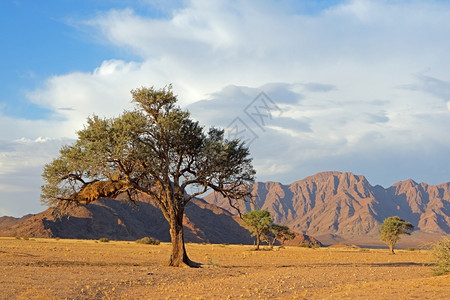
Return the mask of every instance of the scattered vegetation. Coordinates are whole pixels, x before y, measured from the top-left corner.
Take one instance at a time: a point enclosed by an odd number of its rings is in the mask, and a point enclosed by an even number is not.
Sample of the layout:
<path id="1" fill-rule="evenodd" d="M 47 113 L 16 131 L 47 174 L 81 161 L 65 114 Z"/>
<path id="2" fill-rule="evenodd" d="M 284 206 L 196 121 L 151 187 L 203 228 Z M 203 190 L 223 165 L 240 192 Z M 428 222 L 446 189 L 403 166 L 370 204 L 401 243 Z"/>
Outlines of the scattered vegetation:
<path id="1" fill-rule="evenodd" d="M 405 251 L 415 251 L 420 250 L 418 248 L 410 247 L 405 249 L 407 250 Z"/>
<path id="2" fill-rule="evenodd" d="M 315 245 L 307 243 L 303 243 L 296 246 L 299 246 L 297 247 L 310 248 L 318 248 L 321 246 L 314 244 Z"/>
<path id="3" fill-rule="evenodd" d="M 202 266 L 206 267 L 204 266 L 211 267 L 218 267 L 221 265 L 216 261 L 214 261 L 210 258 L 209 257 L 206 261 L 206 263 Z"/>
<path id="4" fill-rule="evenodd" d="M 449 274 L 450 272 L 450 238 L 447 237 L 442 240 L 435 243 L 432 248 L 432 253 L 436 263 L 436 267 L 433 269 L 435 275 L 442 275 Z"/>
<path id="5" fill-rule="evenodd" d="M 170 243 L 162 243 L 158 246 L 141 245 L 133 241 L 112 241 L 114 245 L 101 243 L 97 240 L 82 240 L 62 239 L 57 242 L 53 239 L 38 239 L 34 242 L 27 242 L 13 238 L 0 238 L 0 272 L 1 276 L 0 299 L 173 299 L 177 298 L 194 299 L 245 299 L 273 299 L 278 297 L 286 299 L 369 299 L 373 298 L 386 299 L 394 298 L 401 299 L 448 299 L 448 276 L 432 276 L 432 270 L 437 264 L 430 266 L 431 250 L 414 252 L 402 251 L 401 255 L 392 255 L 386 264 L 386 251 L 372 250 L 368 252 L 350 251 L 332 248 L 316 249 L 289 247 L 282 251 L 249 251 L 249 245 L 233 245 L 222 247 L 216 244 L 188 244 L 189 252 L 203 263 L 204 270 L 197 271 L 187 270 L 172 270 L 163 266 L 167 260 L 167 253 L 171 248 Z"/>
<path id="6" fill-rule="evenodd" d="M 283 245 L 285 241 L 288 240 L 295 238 L 295 233 L 292 232 L 287 226 L 275 224 L 270 224 L 267 229 L 263 232 L 263 237 L 268 243 L 271 249 L 272 249 L 277 240 L 281 242 Z"/>
<path id="7" fill-rule="evenodd" d="M 380 240 L 386 243 L 389 247 L 391 253 L 395 255 L 394 249 L 394 245 L 400 240 L 400 236 L 405 234 L 410 235 L 410 231 L 414 230 L 414 226 L 410 223 L 401 219 L 397 216 L 393 216 L 385 219 L 381 227 Z"/>
<path id="8" fill-rule="evenodd" d="M 135 243 L 144 244 L 159 245 L 160 243 L 160 241 L 159 240 L 152 237 L 144 237 L 135 241 L 137 242 Z"/>
<path id="9" fill-rule="evenodd" d="M 256 237 L 256 249 L 254 250 L 259 250 L 261 239 L 267 242 L 272 250 L 273 246 L 278 239 L 283 245 L 285 241 L 295 238 L 295 234 L 286 226 L 274 224 L 269 212 L 265 210 L 256 210 L 247 213 L 242 216 L 243 220 L 247 227 L 252 231 L 252 235 Z"/>
<path id="10" fill-rule="evenodd" d="M 103 237 L 104 238 L 100 238 L 99 241 L 100 242 L 110 242 L 109 238 Z"/>

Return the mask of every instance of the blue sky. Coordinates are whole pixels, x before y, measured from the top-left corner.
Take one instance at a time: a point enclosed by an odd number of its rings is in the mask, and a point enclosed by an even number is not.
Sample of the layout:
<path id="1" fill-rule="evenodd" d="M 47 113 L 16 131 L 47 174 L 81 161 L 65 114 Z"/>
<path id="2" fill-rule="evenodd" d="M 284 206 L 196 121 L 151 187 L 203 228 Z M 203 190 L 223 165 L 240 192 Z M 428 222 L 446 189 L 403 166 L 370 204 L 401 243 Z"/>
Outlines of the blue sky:
<path id="1" fill-rule="evenodd" d="M 380 184 L 386 187 L 398 181 L 412 178 L 418 182 L 437 184 L 449 181 L 450 127 L 450 59 L 450 3 L 446 1 L 377 1 L 365 0 L 319 1 L 186 1 L 54 0 L 42 1 L 2 0 L 0 4 L 0 38 L 0 174 L 0 215 L 18 216 L 43 210 L 39 201 L 42 166 L 56 156 L 62 144 L 71 143 L 89 115 L 114 116 L 131 107 L 129 90 L 143 85 L 161 87 L 172 82 L 182 104 L 203 124 L 226 127 L 237 122 L 250 130 L 255 138 L 250 147 L 259 179 L 289 183 L 321 171 L 336 170 L 364 174 L 373 185 Z M 261 127 L 249 113 L 263 91 L 277 107 Z"/>
<path id="2" fill-rule="evenodd" d="M 0 73 L 0 88 L 2 92 L 0 100 L 3 112 L 12 116 L 39 119 L 48 117 L 49 111 L 44 108 L 28 102 L 25 95 L 26 91 L 35 88 L 41 84 L 49 77 L 53 75 L 79 71 L 89 72 L 107 59 L 140 59 L 131 53 L 106 45 L 92 38 L 89 34 L 89 29 L 83 26 L 82 21 L 93 18 L 112 9 L 122 10 L 131 7 L 143 16 L 162 19 L 170 17 L 171 9 L 182 8 L 181 1 L 153 1 L 111 0 L 54 0 L 44 1 L 22 0 L 5 0 L 0 3 L 0 11 L 5 12 L 0 21 L 2 40 L 7 41 L 0 49 L 1 64 L 4 71 Z M 329 0 L 331 1 L 300 1 L 296 3 L 289 3 L 288 7 L 292 12 L 303 13 L 314 15 L 330 6 L 335 5 L 343 1 Z"/>
<path id="3" fill-rule="evenodd" d="M 0 74 L 1 101 L 4 113 L 13 116 L 37 119 L 47 118 L 49 112 L 44 108 L 28 102 L 25 95 L 26 91 L 36 88 L 52 75 L 61 74 L 77 71 L 89 71 L 100 65 L 103 60 L 114 58 L 129 59 L 131 54 L 96 42 L 84 29 L 81 20 L 86 20 L 111 9 L 123 9 L 134 3 L 139 3 L 139 1 L 68 0 L 35 1 L 31 0 L 6 0 L 0 2 L 0 11 L 3 12 L 0 21 L 2 41 L 7 41 L 0 49 L 1 64 L 3 70 Z M 138 5 L 139 12 L 152 17 L 163 17 L 161 11 L 151 6 L 143 5 Z"/>

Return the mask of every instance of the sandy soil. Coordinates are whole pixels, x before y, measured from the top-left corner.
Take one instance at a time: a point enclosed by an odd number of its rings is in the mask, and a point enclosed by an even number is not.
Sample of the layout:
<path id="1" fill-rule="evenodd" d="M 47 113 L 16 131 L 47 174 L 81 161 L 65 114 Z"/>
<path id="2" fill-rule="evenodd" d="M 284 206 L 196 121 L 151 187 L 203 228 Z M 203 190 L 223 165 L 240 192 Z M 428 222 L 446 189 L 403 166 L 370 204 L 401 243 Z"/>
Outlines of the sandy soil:
<path id="1" fill-rule="evenodd" d="M 187 249 L 191 259 L 205 264 L 204 268 L 197 269 L 183 268 L 172 268 L 164 266 L 169 256 L 170 244 L 162 244 L 158 246 L 137 244 L 133 242 L 103 242 L 80 240 L 30 239 L 0 238 L 0 299 L 7 299 L 189 299 L 234 299 L 238 298 L 267 299 L 446 299 L 450 293 L 450 276 L 433 277 L 430 252 L 423 250 L 398 250 L 396 255 L 389 255 L 387 250 L 332 248 L 313 249 L 296 247 L 287 247 L 278 251 L 251 251 L 252 246 L 187 244 Z"/>

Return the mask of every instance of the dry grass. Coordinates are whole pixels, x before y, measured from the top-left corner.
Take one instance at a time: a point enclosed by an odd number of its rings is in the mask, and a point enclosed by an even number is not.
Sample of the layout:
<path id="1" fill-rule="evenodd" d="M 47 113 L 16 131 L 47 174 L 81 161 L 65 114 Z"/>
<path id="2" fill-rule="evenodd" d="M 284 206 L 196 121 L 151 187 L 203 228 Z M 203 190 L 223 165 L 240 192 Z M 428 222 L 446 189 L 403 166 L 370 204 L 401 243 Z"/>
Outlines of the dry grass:
<path id="1" fill-rule="evenodd" d="M 170 245 L 165 243 L 157 246 L 125 242 L 100 243 L 96 241 L 39 239 L 21 240 L 13 238 L 0 238 L 0 298 L 7 299 L 174 299 L 182 298 L 191 299 L 263 298 L 268 299 L 446 299 L 450 292 L 450 275 L 436 277 L 432 276 L 431 255 L 427 250 L 408 251 L 399 249 L 396 255 L 389 255 L 387 250 L 378 250 L 335 248 L 314 249 L 297 247 L 287 247 L 278 251 L 250 251 L 251 246 L 187 244 L 187 250 L 192 260 L 206 263 L 205 267 L 200 269 L 172 268 L 164 266 L 169 257 Z"/>

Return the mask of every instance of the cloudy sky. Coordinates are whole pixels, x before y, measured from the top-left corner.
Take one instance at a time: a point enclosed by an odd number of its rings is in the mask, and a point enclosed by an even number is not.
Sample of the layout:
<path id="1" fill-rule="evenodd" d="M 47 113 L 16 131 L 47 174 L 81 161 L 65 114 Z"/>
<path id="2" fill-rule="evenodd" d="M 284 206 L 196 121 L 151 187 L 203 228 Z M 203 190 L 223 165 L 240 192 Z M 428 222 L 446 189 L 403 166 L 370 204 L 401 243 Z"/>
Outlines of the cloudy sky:
<path id="1" fill-rule="evenodd" d="M 0 215 L 19 216 L 44 210 L 39 201 L 42 167 L 56 156 L 61 145 L 71 143 L 89 115 L 114 116 L 131 107 L 129 90 L 142 86 L 163 87 L 171 82 L 182 106 L 204 125 L 225 127 L 230 137 L 238 136 L 249 142 L 259 181 L 279 181 L 287 184 L 318 172 L 332 170 L 352 172 L 365 175 L 371 184 L 387 187 L 398 181 L 411 178 L 418 182 L 437 184 L 450 181 L 450 1 L 321 0 L 315 1 L 241 1 L 63 0 L 59 1 L 1 0 L 0 38 Z"/>

